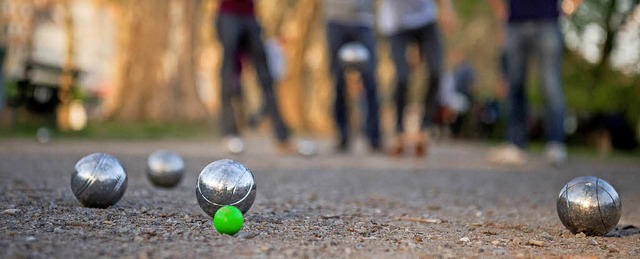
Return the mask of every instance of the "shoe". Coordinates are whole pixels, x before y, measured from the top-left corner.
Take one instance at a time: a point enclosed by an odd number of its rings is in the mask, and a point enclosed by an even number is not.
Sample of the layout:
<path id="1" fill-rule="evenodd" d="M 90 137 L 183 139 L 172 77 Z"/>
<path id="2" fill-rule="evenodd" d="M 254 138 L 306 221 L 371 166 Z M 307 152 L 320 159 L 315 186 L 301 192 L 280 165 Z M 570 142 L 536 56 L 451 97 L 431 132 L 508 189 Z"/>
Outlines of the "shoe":
<path id="1" fill-rule="evenodd" d="M 350 147 L 349 146 L 349 142 L 345 139 L 340 139 L 334 149 L 336 153 L 345 153 L 349 152 Z"/>
<path id="2" fill-rule="evenodd" d="M 526 164 L 527 160 L 527 156 L 525 151 L 518 147 L 512 144 L 508 144 L 506 145 L 489 151 L 488 160 L 489 162 L 502 165 L 519 166 Z"/>
<path id="3" fill-rule="evenodd" d="M 418 136 L 417 142 L 415 148 L 415 156 L 418 158 L 422 158 L 427 156 L 428 154 L 428 146 L 430 141 L 429 134 L 426 132 L 420 132 Z"/>
<path id="4" fill-rule="evenodd" d="M 224 138 L 225 148 L 226 146 L 227 151 L 233 154 L 239 154 L 243 152 L 245 148 L 245 146 L 244 142 L 240 137 L 236 136 L 230 136 Z"/>
<path id="5" fill-rule="evenodd" d="M 278 154 L 285 155 L 293 154 L 297 153 L 297 151 L 295 147 L 290 142 L 285 140 L 286 141 L 281 141 L 277 143 L 276 147 L 276 151 Z"/>
<path id="6" fill-rule="evenodd" d="M 553 165 L 560 165 L 567 161 L 568 155 L 567 149 L 565 144 L 557 142 L 550 142 L 546 144 L 545 151 L 545 156 L 547 160 L 547 161 Z"/>
<path id="7" fill-rule="evenodd" d="M 398 157 L 402 157 L 404 154 L 404 137 L 402 136 L 398 136 L 397 141 L 396 139 L 395 143 L 390 150 L 389 153 L 390 156 Z"/>
<path id="8" fill-rule="evenodd" d="M 382 144 L 379 140 L 372 140 L 370 143 L 370 152 L 375 153 L 383 153 L 384 149 L 383 145 Z"/>

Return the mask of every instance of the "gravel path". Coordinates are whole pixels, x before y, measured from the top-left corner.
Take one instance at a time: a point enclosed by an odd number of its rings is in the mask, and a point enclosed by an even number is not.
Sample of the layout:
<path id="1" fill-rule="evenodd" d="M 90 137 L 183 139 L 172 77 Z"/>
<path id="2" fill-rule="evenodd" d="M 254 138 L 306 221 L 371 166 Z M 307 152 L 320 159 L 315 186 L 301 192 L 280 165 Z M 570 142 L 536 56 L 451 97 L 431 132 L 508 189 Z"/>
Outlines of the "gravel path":
<path id="1" fill-rule="evenodd" d="M 633 228 L 618 232 L 622 237 L 591 237 L 570 234 L 561 224 L 555 210 L 556 197 L 564 184 L 575 176 L 592 175 L 605 179 L 617 189 L 623 201 L 623 212 L 619 227 L 640 225 L 640 159 L 597 159 L 590 157 L 574 157 L 562 168 L 549 167 L 537 157 L 525 167 L 515 168 L 495 167 L 484 160 L 487 147 L 479 144 L 450 142 L 434 144 L 429 159 L 395 158 L 369 154 L 361 147 L 348 155 L 331 155 L 329 142 L 320 139 L 320 154 L 310 158 L 276 155 L 265 138 L 254 137 L 247 140 L 248 152 L 235 156 L 226 154 L 215 140 L 112 141 L 106 142 L 57 140 L 45 145 L 29 140 L 0 139 L 0 258 L 43 257 L 69 258 L 124 257 L 134 258 L 195 257 L 318 257 L 322 258 L 351 257 L 504 257 L 559 256 L 640 257 L 640 234 Z M 255 175 L 258 189 L 256 201 L 246 216 L 244 229 L 235 236 L 219 235 L 197 204 L 194 189 L 196 177 L 207 164 L 220 158 L 232 158 L 245 164 Z M 70 189 L 70 178 L 75 162 L 85 155 L 99 151 L 113 154 L 123 163 L 129 174 L 128 191 L 116 205 L 107 209 L 84 208 L 77 202 Z M 187 167 L 185 176 L 178 187 L 169 190 L 152 187 L 144 172 L 147 156 L 157 149 L 170 149 L 184 156 Z"/>

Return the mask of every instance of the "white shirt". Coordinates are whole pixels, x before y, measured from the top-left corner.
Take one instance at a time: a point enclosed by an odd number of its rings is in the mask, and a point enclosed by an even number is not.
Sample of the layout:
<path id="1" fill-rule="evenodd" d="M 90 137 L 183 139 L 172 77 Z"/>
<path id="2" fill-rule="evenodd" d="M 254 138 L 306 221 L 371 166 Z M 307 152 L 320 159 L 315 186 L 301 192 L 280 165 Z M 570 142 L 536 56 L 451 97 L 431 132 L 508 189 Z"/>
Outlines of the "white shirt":
<path id="1" fill-rule="evenodd" d="M 433 0 L 382 0 L 381 7 L 378 19 L 378 29 L 384 34 L 389 35 L 394 34 L 400 31 L 421 27 L 436 21 L 438 17 L 438 8 L 436 4 Z"/>

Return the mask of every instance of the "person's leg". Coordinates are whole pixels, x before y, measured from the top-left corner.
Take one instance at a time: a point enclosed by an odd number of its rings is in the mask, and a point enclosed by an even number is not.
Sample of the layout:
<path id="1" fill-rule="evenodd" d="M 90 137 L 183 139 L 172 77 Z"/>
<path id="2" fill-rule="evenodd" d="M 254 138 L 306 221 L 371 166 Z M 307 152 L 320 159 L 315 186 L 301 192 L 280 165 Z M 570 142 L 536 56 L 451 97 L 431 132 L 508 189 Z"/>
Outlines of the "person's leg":
<path id="1" fill-rule="evenodd" d="M 327 38 L 329 47 L 331 67 L 331 72 L 335 86 L 334 117 L 340 136 L 339 135 L 338 151 L 344 151 L 348 150 L 349 140 L 348 117 L 347 113 L 346 92 L 346 81 L 343 67 L 338 57 L 339 48 L 345 43 L 345 36 L 346 30 L 343 25 L 329 22 L 327 25 Z"/>
<path id="2" fill-rule="evenodd" d="M 429 24 L 417 31 L 419 33 L 417 36 L 420 46 L 423 59 L 427 61 L 426 71 L 429 77 L 428 84 L 428 89 L 425 94 L 423 106 L 424 108 L 421 126 L 421 130 L 418 135 L 417 143 L 415 148 L 416 156 L 421 157 L 427 155 L 427 146 L 429 141 L 428 130 L 432 125 L 439 105 L 438 94 L 440 87 L 441 77 L 443 73 L 443 65 L 444 49 L 442 41 L 442 37 L 437 22 Z"/>
<path id="3" fill-rule="evenodd" d="M 527 111 L 527 103 L 525 87 L 527 68 L 528 53 L 530 49 L 527 39 L 526 27 L 522 24 L 510 24 L 508 27 L 508 33 L 506 47 L 507 71 L 509 88 L 508 95 L 508 112 L 507 141 L 511 144 L 523 149 L 527 146 L 527 136 L 528 132 L 527 125 L 528 116 Z"/>
<path id="4" fill-rule="evenodd" d="M 382 148 L 382 142 L 380 128 L 380 122 L 379 101 L 376 76 L 377 66 L 377 51 L 375 34 L 372 28 L 362 27 L 358 29 L 357 38 L 358 41 L 365 45 L 370 54 L 369 65 L 361 71 L 361 76 L 364 86 L 367 110 L 366 117 L 366 132 L 370 141 L 371 148 L 375 150 Z"/>
<path id="5" fill-rule="evenodd" d="M 236 73 L 237 46 L 242 32 L 242 27 L 237 16 L 222 14 L 217 17 L 217 32 L 219 40 L 223 48 L 223 56 L 221 74 L 221 113 L 220 120 L 222 127 L 222 132 L 224 136 L 233 136 L 239 134 L 231 99 L 234 97 L 234 89 L 239 78 Z"/>
<path id="6" fill-rule="evenodd" d="M 289 137 L 289 130 L 281 115 L 276 95 L 273 86 L 273 80 L 269 68 L 264 45 L 262 38 L 262 30 L 258 21 L 254 18 L 245 18 L 244 21 L 249 29 L 248 44 L 253 62 L 262 87 L 264 100 L 272 119 L 275 134 L 277 139 L 281 142 L 286 142 Z"/>
<path id="7" fill-rule="evenodd" d="M 566 108 L 564 92 L 562 86 L 562 59 L 563 45 L 561 33 L 558 22 L 540 22 L 537 26 L 535 47 L 538 59 L 540 81 L 545 98 L 544 123 L 547 144 L 546 155 L 550 162 L 557 164 L 564 162 L 567 158 L 567 153 L 565 143 L 564 121 Z"/>
<path id="8" fill-rule="evenodd" d="M 399 32 L 390 36 L 389 39 L 391 50 L 390 51 L 395 70 L 395 82 L 394 97 L 396 116 L 395 127 L 396 139 L 390 151 L 392 155 L 400 156 L 404 153 L 405 136 L 404 135 L 404 114 L 407 103 L 408 86 L 410 71 L 409 65 L 406 57 L 406 53 L 408 40 L 406 33 L 403 32 Z"/>
<path id="9" fill-rule="evenodd" d="M 427 73 L 429 78 L 428 87 L 424 100 L 424 112 L 422 120 L 421 129 L 425 130 L 427 128 L 431 126 L 438 106 L 438 94 L 441 78 L 443 71 L 443 63 L 444 49 L 438 24 L 434 22 L 424 27 L 420 32 L 421 34 L 419 38 L 421 50 L 423 56 L 427 63 Z"/>
<path id="10" fill-rule="evenodd" d="M 395 132 L 399 135 L 404 133 L 404 112 L 407 102 L 407 97 L 408 85 L 410 70 L 406 57 L 406 50 L 408 38 L 407 38 L 405 33 L 400 32 L 389 37 L 389 39 L 391 50 L 391 56 L 395 69 L 395 80 L 396 86 L 394 92 L 394 98 L 396 109 L 396 115 Z"/>
<path id="11" fill-rule="evenodd" d="M 540 76 L 540 80 L 545 99 L 545 128 L 547 141 L 552 142 L 565 143 L 564 125 L 565 107 L 565 98 L 562 86 L 562 54 L 563 50 L 561 33 L 557 23 L 553 22 L 548 22 L 539 24 L 536 37 L 536 46 Z"/>

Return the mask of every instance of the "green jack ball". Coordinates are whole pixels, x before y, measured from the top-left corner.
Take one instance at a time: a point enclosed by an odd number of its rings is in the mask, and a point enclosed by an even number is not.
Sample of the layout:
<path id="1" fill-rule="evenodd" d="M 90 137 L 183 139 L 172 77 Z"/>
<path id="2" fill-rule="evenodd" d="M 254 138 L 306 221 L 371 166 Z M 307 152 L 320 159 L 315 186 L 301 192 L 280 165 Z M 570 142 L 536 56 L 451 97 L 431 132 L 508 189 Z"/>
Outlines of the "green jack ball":
<path id="1" fill-rule="evenodd" d="M 213 219 L 213 223 L 217 231 L 223 234 L 234 235 L 239 232 L 242 228 L 244 221 L 243 214 L 239 209 L 234 206 L 229 205 L 221 208 L 216 212 Z"/>

